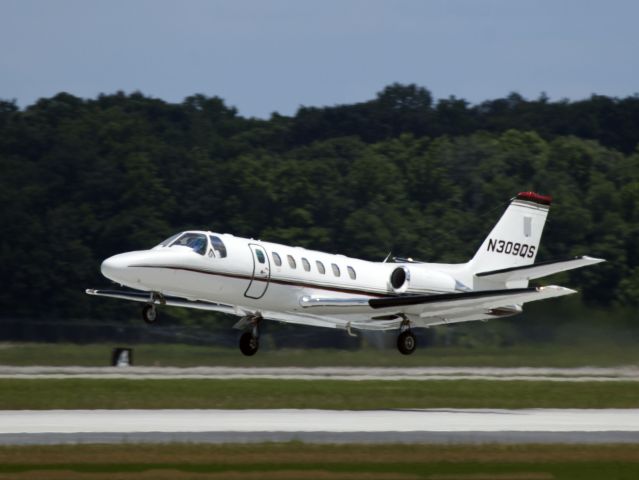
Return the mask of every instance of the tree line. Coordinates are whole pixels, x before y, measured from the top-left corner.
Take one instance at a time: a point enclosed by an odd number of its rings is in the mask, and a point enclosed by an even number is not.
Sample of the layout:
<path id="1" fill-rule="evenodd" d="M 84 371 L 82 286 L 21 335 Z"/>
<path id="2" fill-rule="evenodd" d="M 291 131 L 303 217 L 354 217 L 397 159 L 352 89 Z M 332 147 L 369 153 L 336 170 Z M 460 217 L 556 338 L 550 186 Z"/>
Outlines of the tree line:
<path id="1" fill-rule="evenodd" d="M 85 100 L 63 92 L 21 109 L 12 101 L 0 101 L 0 279 L 1 318 L 91 318 L 131 320 L 131 305 L 88 298 L 83 289 L 106 284 L 98 269 L 103 258 L 123 251 L 149 248 L 179 230 L 199 228 L 378 260 L 390 253 L 427 261 L 454 262 L 469 260 L 502 212 L 507 200 L 521 190 L 534 190 L 554 197 L 538 260 L 589 254 L 609 259 L 606 264 L 561 275 L 560 281 L 583 290 L 582 301 L 610 308 L 638 305 L 639 294 L 639 95 L 620 99 L 598 96 L 579 101 L 527 100 L 516 94 L 474 105 L 453 97 L 435 102 L 427 89 L 413 85 L 390 85 L 369 102 L 320 108 L 301 107 L 293 117 L 274 114 L 268 119 L 245 118 L 219 98 L 195 94 L 176 104 L 139 94 L 116 93 Z"/>

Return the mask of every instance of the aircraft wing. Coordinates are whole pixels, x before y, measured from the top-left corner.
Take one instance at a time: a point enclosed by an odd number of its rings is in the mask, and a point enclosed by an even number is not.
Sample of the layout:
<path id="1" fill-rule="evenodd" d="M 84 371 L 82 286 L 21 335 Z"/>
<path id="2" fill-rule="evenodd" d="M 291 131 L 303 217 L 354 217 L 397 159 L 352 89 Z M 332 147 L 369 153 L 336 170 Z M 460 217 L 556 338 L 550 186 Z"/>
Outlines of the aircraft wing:
<path id="1" fill-rule="evenodd" d="M 300 304 L 308 313 L 261 312 L 264 318 L 288 323 L 329 328 L 346 328 L 350 326 L 360 329 L 381 330 L 397 327 L 400 313 L 416 319 L 425 326 L 454 321 L 466 321 L 483 319 L 492 311 L 531 301 L 539 300 L 571 294 L 576 291 L 563 287 L 553 286 L 477 291 L 428 295 L 408 295 L 379 298 L 347 298 L 301 297 Z M 153 301 L 158 304 L 207 310 L 242 316 L 243 312 L 232 306 L 210 302 L 167 296 L 153 299 L 151 292 L 128 290 L 111 290 L 87 289 L 86 294 L 128 300 L 145 303 Z M 371 320 L 365 322 L 359 321 L 345 321 L 340 315 L 352 313 L 370 315 Z M 236 324 L 236 328 L 242 328 L 241 320 Z M 315 311 L 316 307 L 322 307 L 323 312 Z"/>
<path id="2" fill-rule="evenodd" d="M 163 296 L 159 299 L 155 299 L 153 303 L 165 305 L 192 308 L 238 315 L 238 313 L 234 307 L 227 305 L 197 300 L 193 301 L 179 297 Z M 150 292 L 146 292 L 129 290 L 113 290 L 87 289 L 86 293 L 90 295 L 122 299 L 146 303 L 151 303 L 153 299 Z"/>
<path id="3" fill-rule="evenodd" d="M 390 310 L 410 315 L 417 315 L 422 318 L 456 316 L 474 311 L 479 314 L 502 307 L 576 293 L 574 290 L 558 286 L 546 286 L 542 287 L 519 288 L 514 289 L 477 291 L 431 295 L 402 296 L 386 298 L 370 299 L 369 304 L 373 310 Z"/>
<path id="4" fill-rule="evenodd" d="M 220 304 L 198 300 L 194 301 L 178 297 L 166 296 L 162 296 L 161 299 L 155 299 L 154 303 L 162 305 L 191 308 L 210 311 L 214 311 L 238 316 L 242 316 L 249 313 L 229 305 Z M 264 318 L 277 321 L 302 325 L 329 328 L 336 328 L 344 323 L 337 319 L 325 318 L 313 315 L 295 314 L 289 314 L 281 312 L 276 312 L 266 311 L 261 313 Z M 86 293 L 90 295 L 121 299 L 135 301 L 143 303 L 148 303 L 152 301 L 151 292 L 147 292 L 131 290 L 86 289 Z M 247 324 L 246 319 L 242 317 L 233 327 L 237 329 L 244 329 Z"/>
<path id="5" fill-rule="evenodd" d="M 304 296 L 299 300 L 302 307 L 311 309 L 315 307 L 332 307 L 333 311 L 342 308 L 345 313 L 355 313 L 365 311 L 391 310 L 399 313 L 414 314 L 443 313 L 460 308 L 495 308 L 500 306 L 516 304 L 576 293 L 574 290 L 558 286 L 547 286 L 543 287 L 535 287 L 450 293 L 427 295 L 401 295 L 378 298 L 334 298 L 311 296 Z"/>
<path id="6" fill-rule="evenodd" d="M 359 321 L 350 322 L 354 328 L 365 329 L 379 329 L 396 328 L 404 314 L 423 326 L 462 321 L 481 320 L 501 315 L 508 315 L 519 311 L 516 306 L 528 302 L 572 294 L 574 290 L 558 286 L 522 288 L 464 292 L 429 295 L 408 295 L 379 298 L 340 298 L 302 297 L 299 304 L 310 311 L 317 309 L 338 318 L 340 314 L 366 314 L 370 320 L 365 322 Z"/>

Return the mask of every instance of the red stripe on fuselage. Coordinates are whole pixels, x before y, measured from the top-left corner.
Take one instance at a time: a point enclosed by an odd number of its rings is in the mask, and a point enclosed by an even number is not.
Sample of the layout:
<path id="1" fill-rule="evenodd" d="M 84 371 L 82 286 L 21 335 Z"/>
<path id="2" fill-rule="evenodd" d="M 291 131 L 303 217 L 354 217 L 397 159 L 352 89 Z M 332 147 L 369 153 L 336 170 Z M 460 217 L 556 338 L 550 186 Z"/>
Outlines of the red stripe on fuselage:
<path id="1" fill-rule="evenodd" d="M 310 283 L 298 282 L 289 280 L 277 279 L 271 276 L 269 280 L 260 278 L 256 278 L 257 281 L 269 282 L 284 285 L 298 286 L 298 287 L 318 289 L 337 292 L 377 297 L 393 297 L 398 295 L 366 291 L 362 290 L 332 287 Z M 162 268 L 166 269 L 187 271 L 195 273 L 247 280 L 253 280 L 253 276 L 249 275 L 235 274 L 205 270 L 179 266 L 166 266 L 144 265 L 129 265 L 129 267 L 142 268 Z"/>

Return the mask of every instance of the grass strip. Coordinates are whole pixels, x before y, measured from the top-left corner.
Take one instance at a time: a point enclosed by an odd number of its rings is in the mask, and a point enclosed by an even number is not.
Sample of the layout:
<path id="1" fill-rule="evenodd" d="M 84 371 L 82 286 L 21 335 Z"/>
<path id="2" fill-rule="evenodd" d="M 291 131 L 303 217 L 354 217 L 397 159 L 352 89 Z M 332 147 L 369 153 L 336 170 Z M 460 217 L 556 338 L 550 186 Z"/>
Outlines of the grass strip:
<path id="1" fill-rule="evenodd" d="M 0 365 L 48 365 L 109 366 L 112 348 L 116 346 L 128 346 L 134 348 L 134 361 L 137 366 L 242 366 L 247 367 L 264 366 L 431 366 L 561 367 L 639 365 L 636 344 L 630 342 L 625 345 L 605 343 L 582 345 L 530 345 L 526 346 L 465 348 L 461 347 L 422 347 L 410 356 L 402 356 L 393 348 L 385 350 L 366 348 L 351 351 L 334 349 L 269 349 L 268 344 L 264 345 L 257 357 L 243 357 L 236 348 L 226 348 L 176 344 L 148 344 L 134 345 L 112 344 L 72 344 L 10 343 L 0 344 Z"/>
<path id="2" fill-rule="evenodd" d="M 132 380 L 124 379 L 0 379 L 0 409 L 140 409 L 181 408 L 242 409 L 255 408 L 296 408 L 351 409 L 357 410 L 399 408 L 639 408 L 639 382 L 583 382 L 489 381 L 483 380 L 391 381 L 281 380 L 259 379 L 225 380 L 191 379 Z"/>
<path id="3" fill-rule="evenodd" d="M 637 478 L 639 474 L 639 445 L 414 445 L 316 445 L 291 442 L 284 443 L 241 445 L 213 445 L 183 444 L 157 445 L 89 445 L 0 447 L 0 478 L 28 479 L 55 478 L 81 479 L 107 478 L 172 478 L 177 479 L 212 478 L 254 479 L 259 478 L 388 479 L 436 479 L 443 480 L 462 479 L 533 480 L 556 479 L 624 479 Z"/>

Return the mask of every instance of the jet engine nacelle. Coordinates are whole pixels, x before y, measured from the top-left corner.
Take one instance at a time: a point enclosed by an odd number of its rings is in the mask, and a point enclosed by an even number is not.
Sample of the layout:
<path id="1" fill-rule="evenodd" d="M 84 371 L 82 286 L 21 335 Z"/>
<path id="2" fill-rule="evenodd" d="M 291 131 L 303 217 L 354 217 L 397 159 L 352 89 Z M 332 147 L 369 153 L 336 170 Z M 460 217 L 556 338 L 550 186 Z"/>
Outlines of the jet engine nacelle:
<path id="1" fill-rule="evenodd" d="M 409 290 L 419 293 L 454 292 L 456 283 L 454 279 L 450 275 L 416 265 L 402 265 L 395 268 L 391 273 L 389 279 L 389 287 L 395 293 L 399 294 L 407 292 Z"/>

